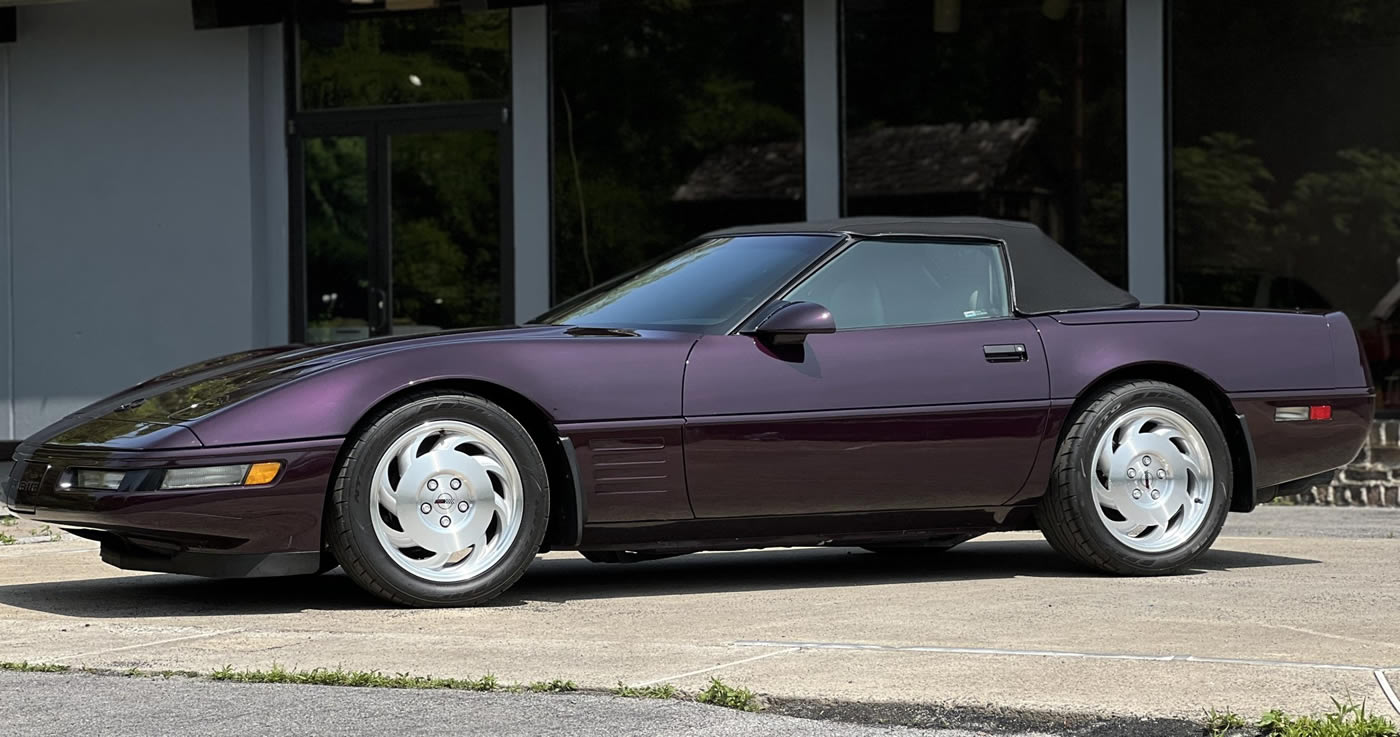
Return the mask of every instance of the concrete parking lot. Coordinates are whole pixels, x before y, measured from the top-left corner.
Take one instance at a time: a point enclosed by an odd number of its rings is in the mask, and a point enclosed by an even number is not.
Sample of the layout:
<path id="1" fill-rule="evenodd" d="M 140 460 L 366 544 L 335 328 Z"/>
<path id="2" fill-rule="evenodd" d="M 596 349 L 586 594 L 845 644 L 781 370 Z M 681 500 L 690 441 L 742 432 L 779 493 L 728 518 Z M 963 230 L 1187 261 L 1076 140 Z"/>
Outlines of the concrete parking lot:
<path id="1" fill-rule="evenodd" d="M 509 683 L 566 678 L 587 689 L 664 682 L 697 691 L 712 676 L 779 698 L 951 704 L 1103 714 L 1198 717 L 1208 706 L 1252 713 L 1275 707 L 1304 711 L 1328 707 L 1335 696 L 1389 708 L 1382 683 L 1400 683 L 1400 510 L 1271 508 L 1233 519 L 1225 535 L 1192 572 L 1167 578 L 1125 579 L 1085 574 L 1064 563 L 1037 534 L 994 534 L 933 558 L 893 559 L 850 550 L 804 549 L 704 554 L 629 566 L 601 566 L 564 553 L 545 556 L 497 605 L 474 609 L 418 611 L 381 606 L 338 573 L 311 580 L 210 581 L 170 575 L 125 573 L 101 564 L 94 544 L 79 540 L 0 547 L 0 661 L 34 661 L 115 669 L 334 668 L 470 677 L 490 673 Z"/>

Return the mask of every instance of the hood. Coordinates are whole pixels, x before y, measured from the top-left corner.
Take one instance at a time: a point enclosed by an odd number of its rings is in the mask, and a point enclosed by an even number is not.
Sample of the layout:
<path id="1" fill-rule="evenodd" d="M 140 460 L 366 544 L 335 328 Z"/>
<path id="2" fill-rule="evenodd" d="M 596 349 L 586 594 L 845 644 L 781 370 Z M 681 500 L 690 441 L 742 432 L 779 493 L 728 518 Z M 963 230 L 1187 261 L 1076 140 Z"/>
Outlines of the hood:
<path id="1" fill-rule="evenodd" d="M 35 434 L 23 445 L 30 447 L 47 443 L 66 445 L 88 445 L 151 435 L 164 426 L 188 425 L 244 400 L 327 369 L 380 354 L 429 345 L 496 340 L 506 340 L 566 330 L 555 326 L 477 328 L 423 335 L 389 337 L 325 346 L 289 345 L 234 353 L 194 364 L 158 376 L 89 405 Z M 150 437 L 145 437 L 144 447 L 149 447 Z"/>

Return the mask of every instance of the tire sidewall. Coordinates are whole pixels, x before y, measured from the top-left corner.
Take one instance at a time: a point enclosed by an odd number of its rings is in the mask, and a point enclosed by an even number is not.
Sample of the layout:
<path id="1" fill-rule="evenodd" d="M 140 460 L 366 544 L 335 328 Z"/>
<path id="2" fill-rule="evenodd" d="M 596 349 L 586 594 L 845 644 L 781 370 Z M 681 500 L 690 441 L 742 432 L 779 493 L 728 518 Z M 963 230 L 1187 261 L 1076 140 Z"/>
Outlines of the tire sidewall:
<path id="1" fill-rule="evenodd" d="M 545 534 L 549 511 L 549 496 L 545 466 L 537 447 L 523 426 L 499 406 L 471 394 L 446 394 L 419 398 L 390 411 L 366 428 L 348 455 L 330 503 L 343 507 L 335 518 L 342 521 L 339 530 L 331 530 L 331 546 L 343 563 L 347 551 L 360 565 L 344 566 L 355 579 L 368 576 L 369 589 L 383 588 L 391 599 L 423 606 L 459 606 L 480 602 L 495 596 L 515 582 L 534 559 Z M 475 425 L 495 436 L 509 450 L 516 464 L 522 485 L 522 518 L 520 528 L 507 553 L 489 570 L 467 581 L 446 583 L 421 578 L 399 566 L 382 547 L 373 526 L 370 499 L 374 493 L 373 476 L 382 457 L 401 436 L 421 424 L 437 420 L 459 421 Z"/>
<path id="2" fill-rule="evenodd" d="M 1167 572 L 1184 566 L 1211 546 L 1222 528 L 1230 507 L 1233 484 L 1232 462 L 1227 441 L 1216 419 L 1207 408 L 1191 395 L 1171 385 L 1155 383 L 1149 387 L 1129 387 L 1113 396 L 1088 419 L 1081 441 L 1071 450 L 1073 501 L 1074 510 L 1083 521 L 1083 530 L 1089 544 L 1097 553 L 1141 574 Z M 1190 422 L 1205 441 L 1213 469 L 1213 487 L 1209 510 L 1200 527 L 1186 543 L 1169 551 L 1152 553 L 1135 550 L 1117 540 L 1103 523 L 1090 483 L 1090 475 L 1094 469 L 1096 452 L 1103 435 L 1117 418 L 1126 412 L 1143 407 L 1161 407 L 1178 413 Z"/>

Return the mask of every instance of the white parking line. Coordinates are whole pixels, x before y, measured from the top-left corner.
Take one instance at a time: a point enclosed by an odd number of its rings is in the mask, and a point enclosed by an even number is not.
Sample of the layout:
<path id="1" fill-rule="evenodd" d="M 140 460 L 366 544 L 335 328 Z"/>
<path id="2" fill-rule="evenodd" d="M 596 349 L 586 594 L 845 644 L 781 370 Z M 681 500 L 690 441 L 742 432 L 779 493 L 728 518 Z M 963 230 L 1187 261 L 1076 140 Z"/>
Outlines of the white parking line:
<path id="1" fill-rule="evenodd" d="M 54 662 L 119 652 L 191 640 L 209 638 L 227 634 L 241 632 L 242 628 L 229 629 L 165 639 L 156 641 L 63 656 L 49 659 L 45 662 Z"/>
<path id="2" fill-rule="evenodd" d="M 1374 675 L 1380 687 L 1394 710 L 1400 714 L 1400 699 L 1390 684 L 1384 670 L 1375 670 Z"/>
<path id="3" fill-rule="evenodd" d="M 800 649 L 857 650 L 873 651 L 1015 656 L 1163 662 L 1181 662 L 1350 671 L 1376 672 L 1378 668 L 1373 665 L 1336 664 L 1239 658 L 1206 657 L 1190 655 L 1150 655 L 1136 654 L 1090 653 L 1068 651 L 932 646 L 896 646 L 865 644 L 812 642 L 737 641 L 734 645 L 757 647 L 792 647 Z"/>
<path id="4" fill-rule="evenodd" d="M 634 684 L 633 688 L 640 688 L 711 672 L 734 666 L 780 655 L 796 652 L 802 648 L 799 647 L 787 647 L 787 649 L 768 653 L 711 667 Z M 737 643 L 735 644 L 747 645 L 752 643 Z M 783 647 L 783 645 L 775 645 L 775 647 Z"/>

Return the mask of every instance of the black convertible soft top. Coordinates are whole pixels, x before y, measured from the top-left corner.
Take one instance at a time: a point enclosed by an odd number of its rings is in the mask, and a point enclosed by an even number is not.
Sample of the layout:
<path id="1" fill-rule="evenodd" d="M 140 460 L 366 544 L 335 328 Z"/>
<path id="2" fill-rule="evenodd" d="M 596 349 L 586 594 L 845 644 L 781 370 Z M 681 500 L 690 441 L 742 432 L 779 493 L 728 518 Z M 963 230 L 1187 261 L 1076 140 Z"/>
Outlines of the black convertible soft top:
<path id="1" fill-rule="evenodd" d="M 1028 315 L 1134 307 L 1139 305 L 1138 299 L 1104 279 L 1031 223 L 971 217 L 943 218 L 888 218 L 864 217 L 797 223 L 785 223 L 735 227 L 707 233 L 706 237 L 769 233 L 829 233 L 871 238 L 904 236 L 984 239 L 1002 244 L 1010 266 L 1012 306 L 1017 314 Z"/>

